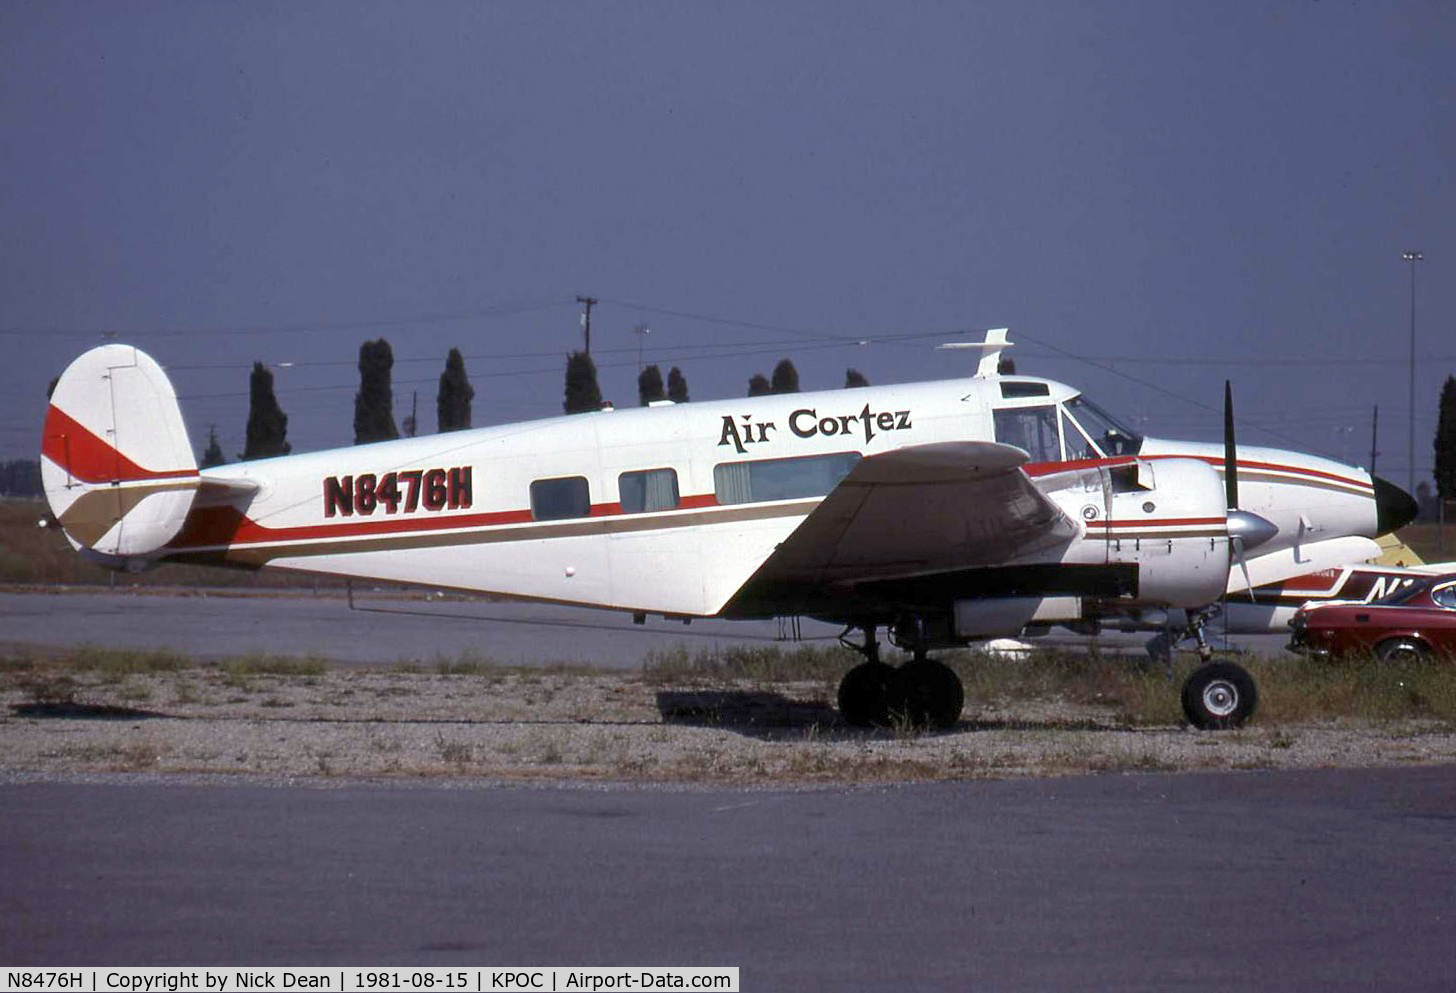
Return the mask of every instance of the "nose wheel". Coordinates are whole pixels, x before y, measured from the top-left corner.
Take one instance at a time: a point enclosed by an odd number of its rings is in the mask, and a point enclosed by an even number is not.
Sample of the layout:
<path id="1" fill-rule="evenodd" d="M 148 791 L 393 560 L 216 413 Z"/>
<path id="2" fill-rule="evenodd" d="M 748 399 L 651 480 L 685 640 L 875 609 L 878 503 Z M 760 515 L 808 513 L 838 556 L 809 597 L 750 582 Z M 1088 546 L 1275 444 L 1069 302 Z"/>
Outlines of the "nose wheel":
<path id="1" fill-rule="evenodd" d="M 889 727 L 903 722 L 913 727 L 944 729 L 955 727 L 964 704 L 964 688 L 957 674 L 945 664 L 927 657 L 922 648 L 916 648 L 911 661 L 897 668 L 880 660 L 874 625 L 864 626 L 865 640 L 861 645 L 842 638 L 844 644 L 865 656 L 865 661 L 851 669 L 840 682 L 837 697 L 841 717 L 848 725 L 868 727 Z"/>
<path id="2" fill-rule="evenodd" d="M 1240 727 L 1252 715 L 1257 705 L 1257 691 L 1255 682 L 1248 672 L 1238 665 L 1230 662 L 1217 662 L 1205 665 L 1194 671 L 1185 682 L 1182 692 L 1182 705 L 1189 722 L 1199 729 L 1218 730 Z"/>

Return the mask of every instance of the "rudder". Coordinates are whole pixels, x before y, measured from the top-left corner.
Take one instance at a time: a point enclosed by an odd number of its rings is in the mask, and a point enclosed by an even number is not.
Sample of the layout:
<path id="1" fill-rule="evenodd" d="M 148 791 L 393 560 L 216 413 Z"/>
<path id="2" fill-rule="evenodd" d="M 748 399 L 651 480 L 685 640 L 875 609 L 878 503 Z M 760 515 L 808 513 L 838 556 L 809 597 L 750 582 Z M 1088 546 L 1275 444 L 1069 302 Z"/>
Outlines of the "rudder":
<path id="1" fill-rule="evenodd" d="M 135 346 L 110 344 L 89 350 L 71 363 L 57 382 L 47 413 L 42 437 L 42 479 L 49 506 L 72 542 L 105 558 L 140 561 L 165 546 L 180 531 L 201 481 L 172 384 L 159 364 Z"/>

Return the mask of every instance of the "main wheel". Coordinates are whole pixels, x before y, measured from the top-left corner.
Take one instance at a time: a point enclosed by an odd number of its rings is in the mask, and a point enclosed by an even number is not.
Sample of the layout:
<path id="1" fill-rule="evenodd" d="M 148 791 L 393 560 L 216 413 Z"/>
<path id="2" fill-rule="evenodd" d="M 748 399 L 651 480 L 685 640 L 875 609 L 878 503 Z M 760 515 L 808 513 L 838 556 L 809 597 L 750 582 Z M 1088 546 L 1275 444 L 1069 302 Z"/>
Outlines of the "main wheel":
<path id="1" fill-rule="evenodd" d="M 837 700 L 841 717 L 847 724 L 864 727 L 888 725 L 890 721 L 891 689 L 897 682 L 895 669 L 886 663 L 875 661 L 867 661 L 851 669 L 842 679 L 838 689 Z"/>
<path id="2" fill-rule="evenodd" d="M 891 707 L 913 726 L 945 729 L 955 726 L 959 719 L 964 703 L 964 688 L 957 674 L 943 663 L 929 659 L 916 659 L 902 666 L 896 673 L 899 691 Z"/>
<path id="3" fill-rule="evenodd" d="M 1414 638 L 1401 636 L 1387 639 L 1377 644 L 1374 650 L 1376 658 L 1383 663 L 1402 663 L 1423 662 L 1429 658 L 1430 650 L 1424 643 Z"/>
<path id="4" fill-rule="evenodd" d="M 1234 663 L 1218 662 L 1203 666 L 1192 673 L 1184 685 L 1182 693 L 1182 704 L 1185 715 L 1194 726 L 1205 730 L 1235 728 L 1241 726 L 1254 712 L 1257 705 L 1257 691 L 1254 681 L 1247 671 Z"/>

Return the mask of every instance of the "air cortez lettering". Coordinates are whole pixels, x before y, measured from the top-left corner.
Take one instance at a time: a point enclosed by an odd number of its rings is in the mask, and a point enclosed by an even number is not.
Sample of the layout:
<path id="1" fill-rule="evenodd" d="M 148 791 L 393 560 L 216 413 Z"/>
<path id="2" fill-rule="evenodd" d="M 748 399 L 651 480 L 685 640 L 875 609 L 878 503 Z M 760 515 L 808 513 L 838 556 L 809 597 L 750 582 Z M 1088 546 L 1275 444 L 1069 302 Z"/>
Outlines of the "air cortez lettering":
<path id="1" fill-rule="evenodd" d="M 913 428 L 911 411 L 872 411 L 867 403 L 860 412 L 853 414 L 829 414 L 821 416 L 817 408 L 801 408 L 790 414 L 787 421 L 790 432 L 798 438 L 847 436 L 851 434 L 861 435 L 866 445 L 881 433 L 906 430 Z M 779 425 L 772 421 L 754 421 L 751 415 L 745 414 L 737 418 L 723 414 L 718 446 L 732 445 L 737 453 L 746 455 L 746 446 L 766 442 Z"/>

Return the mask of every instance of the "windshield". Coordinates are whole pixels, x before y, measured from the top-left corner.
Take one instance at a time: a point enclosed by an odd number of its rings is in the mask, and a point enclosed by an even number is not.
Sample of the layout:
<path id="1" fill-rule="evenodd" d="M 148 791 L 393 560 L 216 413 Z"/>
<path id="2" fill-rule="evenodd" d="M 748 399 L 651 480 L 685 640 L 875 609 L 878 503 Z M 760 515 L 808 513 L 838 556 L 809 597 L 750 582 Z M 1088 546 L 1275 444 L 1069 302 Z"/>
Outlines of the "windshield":
<path id="1" fill-rule="evenodd" d="M 1107 456 L 1137 455 L 1143 441 L 1142 437 L 1120 423 L 1083 396 L 1077 396 L 1064 403 L 1065 412 Z"/>
<path id="2" fill-rule="evenodd" d="M 1385 605 L 1397 605 L 1405 602 L 1431 587 L 1434 581 L 1429 579 L 1414 581 L 1410 581 L 1402 585 L 1394 591 L 1370 602 L 1374 604 Z"/>

